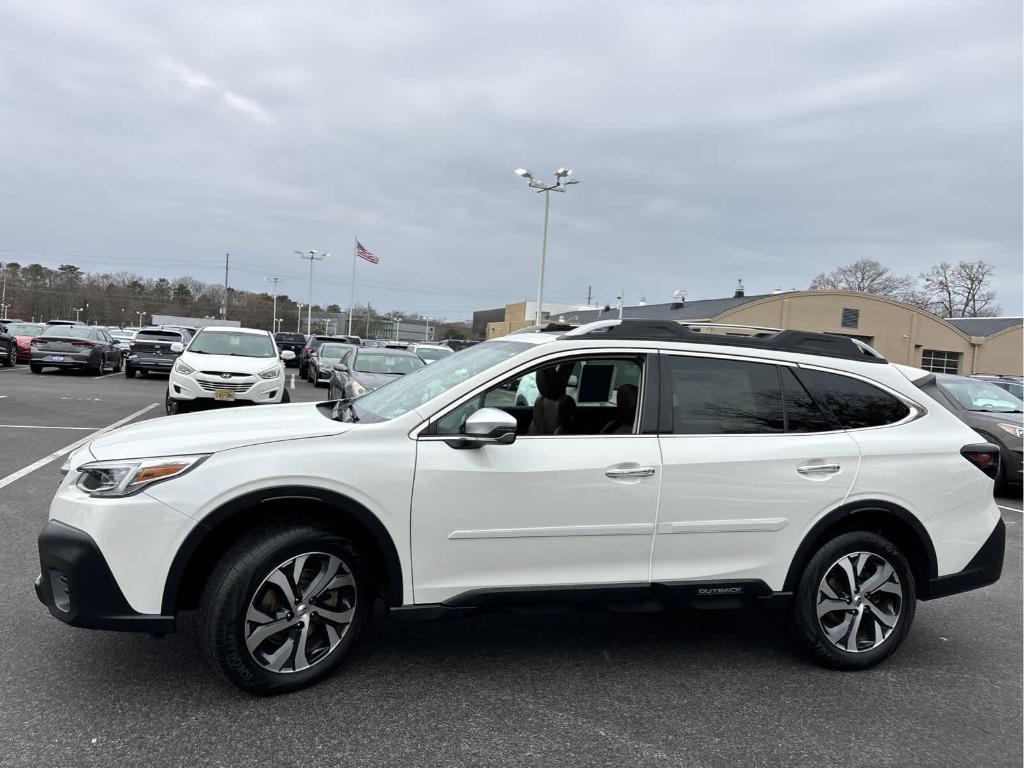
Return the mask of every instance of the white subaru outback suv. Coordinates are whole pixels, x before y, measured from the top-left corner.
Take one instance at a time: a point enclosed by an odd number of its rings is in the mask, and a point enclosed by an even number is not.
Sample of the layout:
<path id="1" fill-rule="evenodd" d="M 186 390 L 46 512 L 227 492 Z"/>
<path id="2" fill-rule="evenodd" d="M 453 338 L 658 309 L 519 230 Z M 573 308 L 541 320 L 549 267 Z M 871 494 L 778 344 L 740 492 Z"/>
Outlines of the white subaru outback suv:
<path id="1" fill-rule="evenodd" d="M 890 364 L 849 338 L 791 331 L 746 337 L 696 331 L 676 323 L 626 320 L 510 336 L 451 355 L 356 400 L 215 412 L 147 421 L 108 433 L 71 454 L 38 543 L 42 570 L 35 590 L 54 617 L 75 626 L 166 633 L 182 610 L 198 608 L 203 653 L 235 684 L 254 693 L 286 692 L 324 677 L 345 660 L 378 596 L 396 617 L 439 617 L 510 605 L 551 604 L 731 607 L 758 605 L 786 610 L 799 641 L 818 663 L 835 668 L 868 668 L 894 653 L 909 631 L 917 602 L 991 584 L 1001 575 L 1005 530 L 992 494 L 999 453 L 913 382 L 930 374 Z M 534 375 L 538 393 L 532 405 L 515 404 L 520 380 Z"/>

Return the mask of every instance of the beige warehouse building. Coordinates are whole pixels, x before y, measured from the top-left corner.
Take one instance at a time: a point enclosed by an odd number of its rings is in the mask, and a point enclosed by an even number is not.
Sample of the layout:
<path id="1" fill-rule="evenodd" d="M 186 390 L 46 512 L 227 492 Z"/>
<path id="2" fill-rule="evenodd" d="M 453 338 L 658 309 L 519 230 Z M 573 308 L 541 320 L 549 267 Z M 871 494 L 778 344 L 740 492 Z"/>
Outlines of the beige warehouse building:
<path id="1" fill-rule="evenodd" d="M 851 291 L 794 291 L 782 293 L 623 307 L 623 317 L 763 326 L 849 335 L 868 343 L 891 361 L 945 373 L 1023 375 L 1024 340 L 1021 317 L 943 319 L 911 305 L 883 297 Z M 576 324 L 617 317 L 619 309 L 595 310 L 551 313 L 550 320 Z M 513 310 L 512 317 L 487 324 L 487 338 L 495 338 L 532 323 L 514 310 L 521 305 L 513 304 L 505 308 Z"/>

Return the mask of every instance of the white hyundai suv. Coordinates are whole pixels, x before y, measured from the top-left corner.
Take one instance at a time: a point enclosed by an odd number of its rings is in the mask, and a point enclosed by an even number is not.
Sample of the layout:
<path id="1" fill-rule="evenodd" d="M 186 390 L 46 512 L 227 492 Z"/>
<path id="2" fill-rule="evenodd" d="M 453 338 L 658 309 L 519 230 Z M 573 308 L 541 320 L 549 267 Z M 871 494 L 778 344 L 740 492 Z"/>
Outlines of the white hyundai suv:
<path id="1" fill-rule="evenodd" d="M 35 589 L 53 616 L 77 627 L 172 632 L 179 612 L 198 607 L 201 647 L 215 667 L 241 688 L 258 694 L 291 690 L 326 676 L 346 659 L 378 596 L 395 616 L 427 618 L 539 603 L 724 608 L 758 605 L 786 611 L 797 638 L 816 662 L 834 668 L 869 668 L 894 652 L 909 632 L 917 602 L 988 585 L 1000 576 L 1006 532 L 991 493 L 1000 453 L 917 387 L 931 374 L 890 364 L 857 341 L 790 330 L 747 337 L 695 331 L 677 323 L 627 320 L 504 337 L 449 356 L 355 400 L 207 413 L 148 421 L 109 432 L 71 454 L 39 540 L 41 573 Z M 538 393 L 532 404 L 516 404 L 520 380 L 535 378 Z"/>
<path id="2" fill-rule="evenodd" d="M 170 372 L 166 397 L 166 410 L 169 415 L 187 412 L 198 403 L 232 403 L 277 404 L 290 402 L 283 364 L 295 359 L 294 351 L 279 351 L 272 335 L 267 331 L 234 327 L 206 327 L 199 331 L 186 347 L 179 343 L 171 344 L 170 351 L 181 353 Z"/>

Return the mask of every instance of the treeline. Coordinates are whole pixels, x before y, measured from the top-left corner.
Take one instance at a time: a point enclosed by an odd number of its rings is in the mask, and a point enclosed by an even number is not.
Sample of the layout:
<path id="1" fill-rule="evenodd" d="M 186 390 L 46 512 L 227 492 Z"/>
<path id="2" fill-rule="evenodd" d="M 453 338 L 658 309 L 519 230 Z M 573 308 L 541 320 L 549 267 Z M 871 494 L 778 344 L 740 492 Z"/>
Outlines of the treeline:
<path id="1" fill-rule="evenodd" d="M 189 276 L 174 278 L 146 278 L 132 272 L 88 273 L 71 264 L 63 264 L 54 269 L 35 263 L 23 266 L 15 261 L 0 265 L 0 286 L 7 279 L 0 315 L 27 320 L 75 319 L 92 324 L 133 326 L 150 322 L 153 315 L 171 315 L 198 318 L 221 318 L 224 304 L 224 286 L 219 284 L 208 284 Z M 227 293 L 227 318 L 239 321 L 246 327 L 272 329 L 273 305 L 271 293 L 229 289 Z M 302 309 L 301 326 L 298 320 L 300 303 L 284 295 L 277 295 L 277 317 L 283 320 L 279 329 L 286 331 L 306 328 L 306 308 Z M 379 313 L 371 306 L 363 305 L 356 308 L 353 332 L 362 333 L 377 326 L 381 319 L 395 315 L 414 318 L 418 316 L 401 312 Z M 343 310 L 337 305 L 313 306 L 315 330 L 322 330 L 323 324 L 316 325 L 317 318 L 325 314 L 337 314 Z M 439 336 L 454 328 L 453 334 L 459 336 L 464 324 L 439 322 Z"/>

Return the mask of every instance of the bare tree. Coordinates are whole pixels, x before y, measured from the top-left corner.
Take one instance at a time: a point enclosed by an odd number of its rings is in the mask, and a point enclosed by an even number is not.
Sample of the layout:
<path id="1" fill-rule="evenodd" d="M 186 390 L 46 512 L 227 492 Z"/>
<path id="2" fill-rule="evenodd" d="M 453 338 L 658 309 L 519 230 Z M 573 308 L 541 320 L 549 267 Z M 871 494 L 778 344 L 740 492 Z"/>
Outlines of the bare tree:
<path id="1" fill-rule="evenodd" d="M 914 283 L 910 277 L 893 275 L 888 267 L 873 259 L 865 258 L 835 269 L 827 273 L 821 273 L 813 279 L 809 287 L 813 290 L 849 290 L 884 296 L 901 300 L 905 300 L 911 297 L 914 291 Z"/>
<path id="2" fill-rule="evenodd" d="M 945 262 L 936 265 L 921 275 L 922 291 L 928 303 L 928 310 L 942 317 L 983 317 L 997 315 L 1001 308 L 995 303 L 995 292 L 989 287 L 995 270 L 992 265 L 979 260 L 974 262 L 962 261 L 955 265 Z"/>

